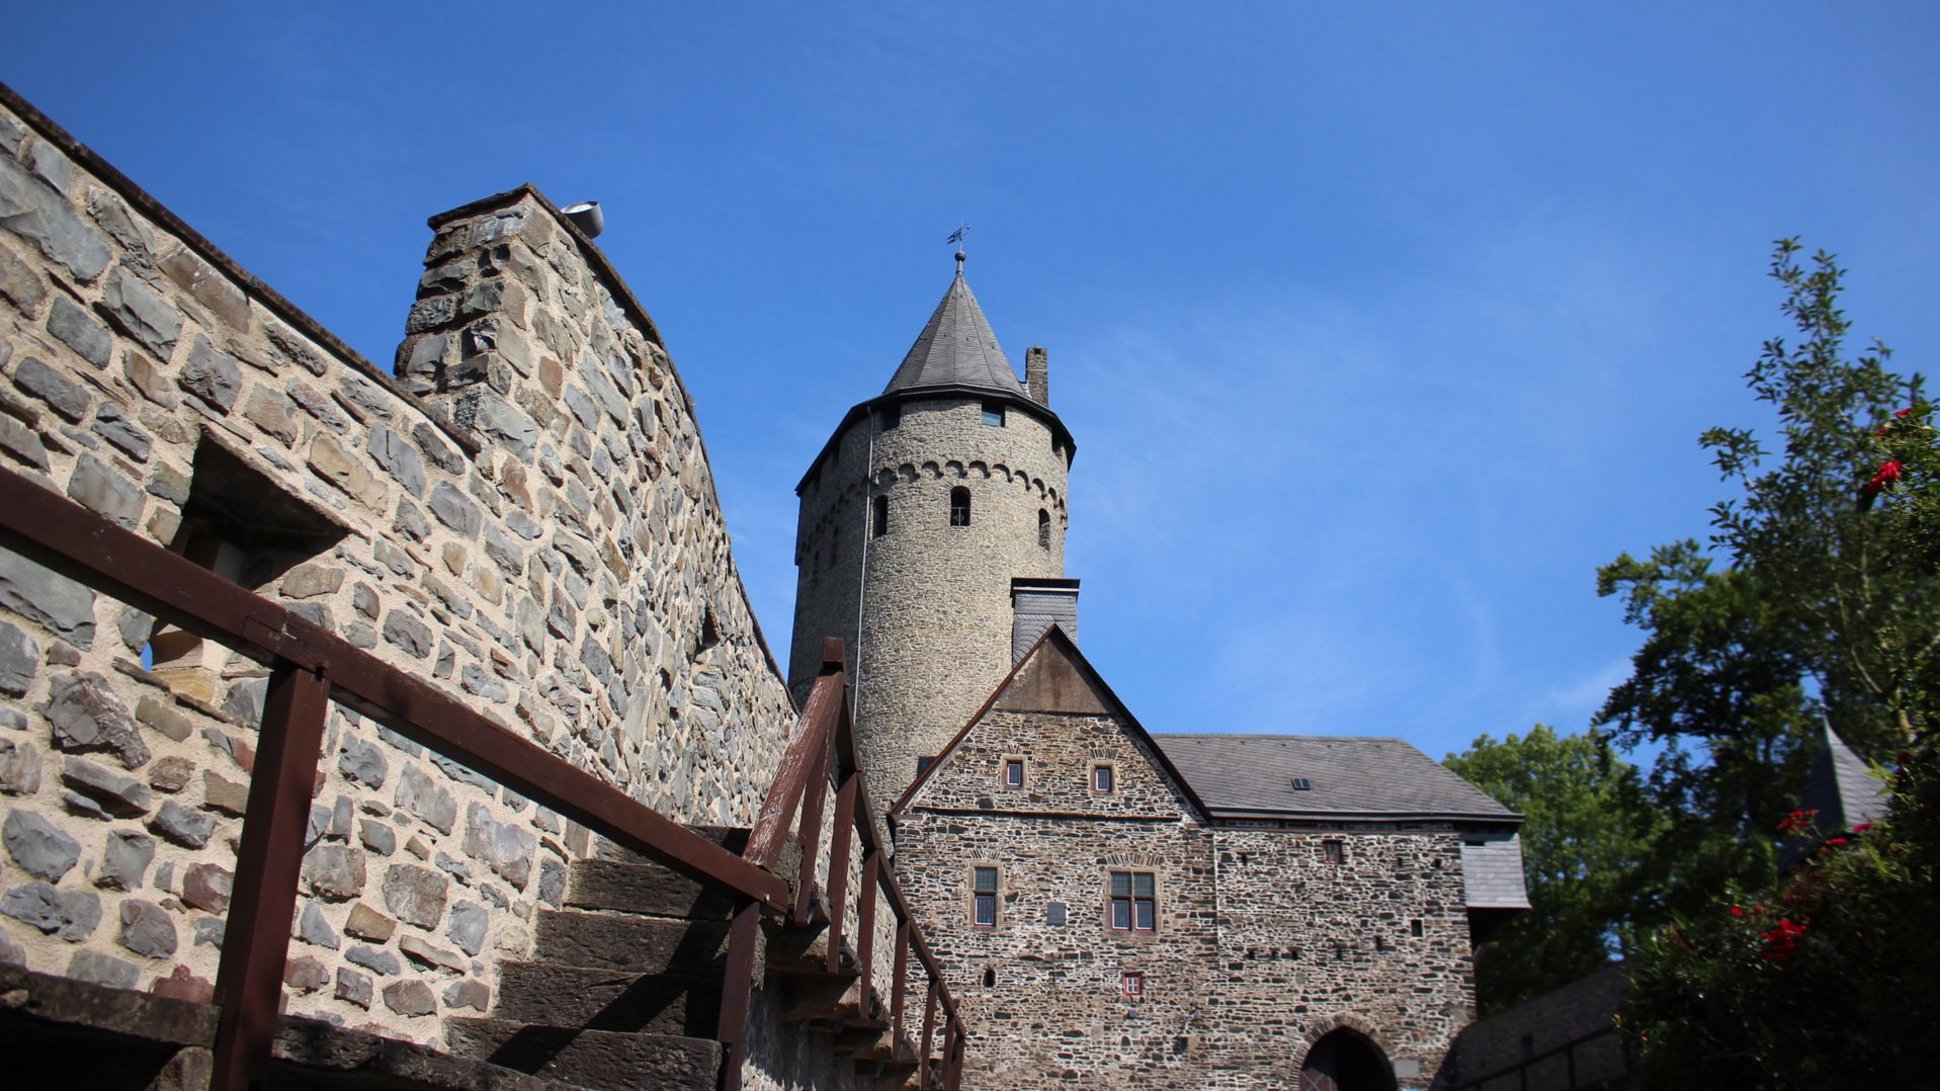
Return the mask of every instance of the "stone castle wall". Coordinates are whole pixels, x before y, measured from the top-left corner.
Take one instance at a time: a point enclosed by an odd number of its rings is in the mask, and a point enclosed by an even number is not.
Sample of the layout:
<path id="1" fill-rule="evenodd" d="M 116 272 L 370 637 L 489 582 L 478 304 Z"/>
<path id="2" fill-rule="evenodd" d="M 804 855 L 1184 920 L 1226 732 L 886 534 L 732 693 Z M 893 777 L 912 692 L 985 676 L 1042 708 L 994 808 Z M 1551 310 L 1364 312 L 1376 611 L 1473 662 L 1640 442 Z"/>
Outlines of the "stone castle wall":
<path id="1" fill-rule="evenodd" d="M 651 322 L 598 252 L 534 191 L 519 190 L 439 216 L 394 376 L 374 368 L 8 91 L 0 104 L 0 460 L 49 488 L 272 597 L 676 819 L 746 825 L 781 755 L 792 704 L 746 603 L 690 403 Z M 0 955 L 47 972 L 206 999 L 214 972 L 266 676 L 263 670 L 0 549 Z M 343 709 L 331 710 L 287 978 L 289 1009 L 418 1041 L 437 1041 L 443 1015 L 489 1008 L 498 959 L 525 953 L 534 909 L 559 902 L 567 860 L 587 850 L 585 832 Z"/>
<path id="2" fill-rule="evenodd" d="M 1213 830 L 1217 867 L 1220 983 L 1205 1014 L 1220 1030 L 1215 1048 L 1224 1070 L 1211 1086 L 1264 1089 L 1295 1084 L 1308 1047 L 1336 1026 L 1349 1026 L 1370 1038 L 1395 1065 L 1401 1087 L 1426 1086 L 1456 1034 L 1474 1015 L 1472 960 L 1462 880 L 1460 837 L 1446 826 L 1407 830 L 1240 828 L 1222 824 Z M 1326 842 L 1341 844 L 1341 863 L 1328 863 Z"/>
<path id="3" fill-rule="evenodd" d="M 799 698 L 819 667 L 819 637 L 836 634 L 848 642 L 857 694 L 858 741 L 871 799 L 879 809 L 889 807 L 914 777 L 917 757 L 936 755 L 971 716 L 1010 669 L 1012 577 L 1062 577 L 1069 450 L 1053 449 L 1054 433 L 1042 420 L 1010 405 L 1002 428 L 984 424 L 977 398 L 915 396 L 902 403 L 898 427 L 880 431 L 866 413 L 850 423 L 803 487 L 797 550 L 799 570 L 791 681 Z M 964 486 L 971 494 L 971 524 L 965 528 L 950 525 L 950 493 Z M 888 497 L 888 533 L 872 536 L 870 505 L 875 495 Z M 859 589 L 869 596 L 868 624 L 858 629 Z M 1039 511 L 1050 519 L 1049 547 L 1039 546 Z"/>

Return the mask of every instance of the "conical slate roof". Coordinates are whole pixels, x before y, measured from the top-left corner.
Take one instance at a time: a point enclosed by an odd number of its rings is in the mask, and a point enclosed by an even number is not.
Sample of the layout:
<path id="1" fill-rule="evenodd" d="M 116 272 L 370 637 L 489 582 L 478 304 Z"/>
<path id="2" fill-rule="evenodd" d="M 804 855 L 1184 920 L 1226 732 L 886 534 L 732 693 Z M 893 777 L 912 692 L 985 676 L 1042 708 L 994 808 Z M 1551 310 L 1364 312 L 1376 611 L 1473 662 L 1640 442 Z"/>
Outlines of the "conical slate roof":
<path id="1" fill-rule="evenodd" d="M 884 394 L 925 387 L 971 387 L 1028 398 L 1028 388 L 1017 377 L 963 275 L 960 263 L 953 282 L 884 390 Z"/>

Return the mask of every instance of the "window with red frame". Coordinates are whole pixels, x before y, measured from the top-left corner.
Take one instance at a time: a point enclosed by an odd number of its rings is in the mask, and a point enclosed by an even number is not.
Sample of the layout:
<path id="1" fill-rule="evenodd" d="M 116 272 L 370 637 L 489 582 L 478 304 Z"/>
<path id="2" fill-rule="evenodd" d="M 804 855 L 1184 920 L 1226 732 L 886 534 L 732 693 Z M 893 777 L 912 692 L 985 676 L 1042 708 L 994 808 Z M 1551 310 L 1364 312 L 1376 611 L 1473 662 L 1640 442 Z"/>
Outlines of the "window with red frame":
<path id="1" fill-rule="evenodd" d="M 1111 871 L 1110 876 L 1110 929 L 1138 932 L 1154 932 L 1156 923 L 1155 876 L 1151 872 Z"/>

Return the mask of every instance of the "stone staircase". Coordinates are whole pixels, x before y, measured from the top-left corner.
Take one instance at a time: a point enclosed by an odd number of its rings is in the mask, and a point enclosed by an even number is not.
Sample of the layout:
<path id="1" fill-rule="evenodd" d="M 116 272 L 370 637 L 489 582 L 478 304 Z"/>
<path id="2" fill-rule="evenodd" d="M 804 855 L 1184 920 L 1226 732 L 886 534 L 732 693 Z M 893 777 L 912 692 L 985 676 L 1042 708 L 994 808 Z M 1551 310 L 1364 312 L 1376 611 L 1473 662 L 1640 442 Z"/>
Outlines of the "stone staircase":
<path id="1" fill-rule="evenodd" d="M 595 855 L 572 864 L 564 909 L 543 911 L 537 921 L 533 959 L 502 963 L 497 1001 L 489 1017 L 450 1019 L 446 1033 L 451 1052 L 550 1080 L 605 1091 L 713 1090 L 721 1086 L 724 1046 L 716 1038 L 733 902 L 723 893 L 608 844 Z M 815 923 L 768 932 L 763 991 L 781 1003 L 781 1021 L 828 1033 L 831 1054 L 854 1066 L 858 1085 L 888 1089 L 908 1087 L 918 1067 L 908 1033 L 902 1049 L 891 1049 L 885 1001 L 874 988 L 865 1014 L 856 986 L 859 977 L 846 941 L 835 973 L 827 972 L 826 915 Z M 738 854 L 746 844 L 747 830 L 695 827 L 695 832 Z"/>

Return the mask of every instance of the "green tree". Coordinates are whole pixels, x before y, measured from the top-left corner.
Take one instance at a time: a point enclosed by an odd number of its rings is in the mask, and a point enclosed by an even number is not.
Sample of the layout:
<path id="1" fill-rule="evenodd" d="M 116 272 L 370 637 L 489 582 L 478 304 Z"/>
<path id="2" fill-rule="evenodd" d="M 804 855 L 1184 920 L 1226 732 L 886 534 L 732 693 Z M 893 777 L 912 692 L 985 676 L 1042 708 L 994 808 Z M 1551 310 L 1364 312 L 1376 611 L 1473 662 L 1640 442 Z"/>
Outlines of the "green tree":
<path id="1" fill-rule="evenodd" d="M 1796 240 L 1779 241 L 1770 270 L 1786 291 L 1782 309 L 1799 329 L 1797 341 L 1769 340 L 1747 375 L 1749 389 L 1776 414 L 1780 449 L 1770 453 L 1752 428 L 1713 428 L 1700 437 L 1723 477 L 1739 494 L 1712 507 L 1714 557 L 1693 539 L 1657 548 L 1641 560 L 1625 554 L 1598 571 L 1599 594 L 1622 596 L 1626 620 L 1646 631 L 1629 679 L 1615 688 L 1596 718 L 1626 750 L 1648 741 L 1664 748 L 1648 779 L 1652 792 L 1677 825 L 1648 865 L 1641 912 L 1688 910 L 1724 883 L 1769 884 L 1775 877 L 1774 824 L 1796 798 L 1822 717 L 1865 757 L 1889 758 L 1913 740 L 1940 640 L 1940 576 L 1932 564 L 1907 563 L 1903 529 L 1879 516 L 1907 507 L 1899 482 L 1876 482 L 1902 408 L 1922 405 L 1919 380 L 1888 371 L 1883 345 L 1848 360 L 1844 347 L 1849 324 L 1838 304 L 1842 269 L 1823 251 L 1801 266 Z"/>
<path id="2" fill-rule="evenodd" d="M 1481 951 L 1477 961 L 1478 1005 L 1486 1015 L 1588 974 L 1606 963 L 1624 934 L 1623 920 L 1633 871 L 1660 822 L 1643 800 L 1636 771 L 1591 735 L 1560 736 L 1540 723 L 1523 737 L 1509 734 L 1500 742 L 1481 735 L 1467 751 L 1446 757 L 1444 764 L 1526 818 L 1521 837 L 1531 910 L 1507 923 Z"/>
<path id="3" fill-rule="evenodd" d="M 1716 562 L 1692 540 L 1660 548 L 1641 561 L 1626 555 L 1599 571 L 1599 593 L 1624 596 L 1626 619 L 1646 630 L 1630 679 L 1614 690 L 1599 715 L 1624 746 L 1652 740 L 1665 747 L 1647 786 L 1671 821 L 1639 876 L 1650 896 L 1639 903 L 1670 921 L 1637 945 L 1623 1020 L 1652 1086 L 1913 1086 L 1932 1081 L 1925 1044 L 1940 1013 L 1940 945 L 1931 923 L 1940 917 L 1940 777 L 1932 733 L 1940 711 L 1940 448 L 1919 379 L 1889 372 L 1883 347 L 1847 360 L 1842 344 L 1849 325 L 1837 305 L 1842 270 L 1823 252 L 1800 266 L 1796 241 L 1782 240 L 1771 266 L 1800 335 L 1796 346 L 1770 340 L 1746 378 L 1755 397 L 1775 411 L 1783 449 L 1772 458 L 1750 429 L 1713 428 L 1701 440 L 1739 495 L 1712 508 Z M 1891 818 L 1880 827 L 1812 831 L 1817 851 L 1786 875 L 1777 873 L 1773 854 L 1823 718 L 1862 754 L 1893 769 Z"/>

